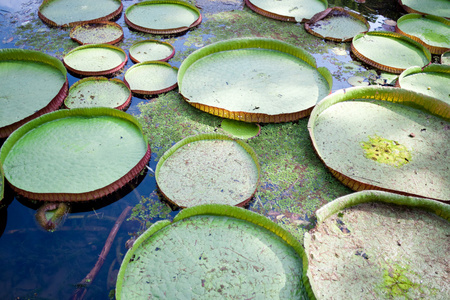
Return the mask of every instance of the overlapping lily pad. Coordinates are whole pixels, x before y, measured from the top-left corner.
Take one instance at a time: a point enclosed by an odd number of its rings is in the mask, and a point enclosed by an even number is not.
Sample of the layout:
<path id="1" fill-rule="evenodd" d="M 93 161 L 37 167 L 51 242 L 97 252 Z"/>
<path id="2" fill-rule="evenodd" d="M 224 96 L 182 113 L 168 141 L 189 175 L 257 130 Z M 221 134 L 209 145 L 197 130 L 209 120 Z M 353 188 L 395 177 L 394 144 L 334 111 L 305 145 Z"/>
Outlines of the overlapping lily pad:
<path id="1" fill-rule="evenodd" d="M 120 48 L 106 44 L 92 44 L 80 46 L 72 50 L 64 56 L 63 61 L 67 69 L 72 72 L 77 74 L 89 76 L 96 75 L 107 75 L 116 72 L 125 66 L 128 59 L 126 53 Z"/>
<path id="2" fill-rule="evenodd" d="M 431 15 L 407 14 L 398 19 L 396 27 L 396 31 L 417 41 L 429 49 L 432 54 L 441 54 L 450 49 L 450 21 L 444 18 Z"/>
<path id="3" fill-rule="evenodd" d="M 366 19 L 362 15 L 348 10 L 341 7 L 333 7 L 318 13 L 312 17 L 309 21 L 305 22 L 305 29 L 311 34 L 329 40 L 340 42 L 347 42 L 352 40 L 355 35 L 369 31 L 370 26 Z"/>
<path id="4" fill-rule="evenodd" d="M 415 13 L 428 14 L 442 17 L 446 18 L 450 18 L 450 2 L 447 0 L 429 0 L 425 1 L 421 0 L 399 0 L 400 5 L 409 13 Z"/>
<path id="5" fill-rule="evenodd" d="M 319 209 L 316 214 L 318 222 L 316 228 L 305 234 L 305 247 L 309 262 L 308 275 L 313 291 L 318 299 L 407 299 L 447 299 L 450 295 L 448 277 L 448 261 L 447 252 L 450 241 L 450 206 L 436 201 L 421 198 L 409 197 L 378 191 L 364 191 L 338 198 Z"/>
<path id="6" fill-rule="evenodd" d="M 123 30 L 121 26 L 114 22 L 102 21 L 104 22 L 93 22 L 83 23 L 76 26 L 72 28 L 70 32 L 70 36 L 72 39 L 80 44 L 115 44 L 121 41 L 124 37 Z"/>
<path id="7" fill-rule="evenodd" d="M 94 1 L 86 0 L 44 0 L 39 9 L 38 14 L 41 19 L 48 24 L 54 26 L 59 26 L 64 27 L 73 26 L 86 21 L 103 21 L 112 19 L 121 13 L 123 9 L 123 6 L 120 0 L 98 0 Z"/>
<path id="8" fill-rule="evenodd" d="M 138 121 L 132 116 L 116 109 L 98 107 L 61 110 L 46 114 L 25 124 L 10 135 L 3 145 L 0 151 L 0 161 L 3 165 L 5 177 L 16 192 L 30 199 L 55 202 L 84 201 L 98 198 L 108 195 L 123 186 L 136 176 L 145 166 L 148 162 L 150 157 L 150 149 Z"/>
<path id="9" fill-rule="evenodd" d="M 308 20 L 314 16 L 315 14 L 324 10 L 328 7 L 328 2 L 325 0 L 281 0 L 277 1 L 269 0 L 245 0 L 246 5 L 251 9 L 261 15 L 278 20 L 294 22 L 303 22 Z"/>
<path id="10" fill-rule="evenodd" d="M 431 64 L 424 68 L 416 67 L 410 67 L 400 74 L 397 84 L 399 87 L 428 95 L 448 103 L 450 105 L 450 66 L 448 65 Z"/>
<path id="11" fill-rule="evenodd" d="M 177 74 L 178 68 L 172 66 L 165 62 L 155 61 L 148 61 L 139 63 L 129 68 L 125 73 L 124 80 L 130 87 L 133 93 L 148 95 L 159 94 L 169 91 L 177 87 Z"/>
<path id="12" fill-rule="evenodd" d="M 441 64 L 446 65 L 450 65 L 450 50 L 445 52 L 441 55 L 440 63 L 441 61 Z"/>
<path id="13" fill-rule="evenodd" d="M 128 26 L 136 30 L 148 33 L 157 34 L 174 34 L 184 32 L 200 24 L 202 20 L 201 12 L 194 6 L 186 2 L 174 0 L 153 0 L 136 3 L 127 8 L 125 15 L 125 20 Z"/>
<path id="14" fill-rule="evenodd" d="M 250 201 L 257 188 L 259 180 L 260 169 L 255 152 L 247 144 L 224 135 L 216 134 L 203 134 L 186 138 L 176 144 L 163 155 L 159 161 L 155 173 L 156 181 L 161 192 L 168 200 L 180 207 L 189 207 L 197 205 L 213 203 L 242 206 Z"/>
<path id="15" fill-rule="evenodd" d="M 221 117 L 250 122 L 286 122 L 296 120 L 309 115 L 313 106 L 331 91 L 332 80 L 330 72 L 325 68 L 321 67 L 317 68 L 315 59 L 303 49 L 277 40 L 258 38 L 244 38 L 218 42 L 202 48 L 194 52 L 187 58 L 183 62 L 178 73 L 178 81 L 180 93 L 188 103 L 201 110 Z"/>
<path id="16" fill-rule="evenodd" d="M 144 40 L 133 44 L 130 49 L 129 52 L 130 59 L 134 62 L 138 63 L 148 61 L 167 61 L 174 56 L 175 50 L 173 46 L 168 43 L 155 40 Z"/>
<path id="17" fill-rule="evenodd" d="M 0 138 L 5 138 L 16 129 L 28 121 L 41 115 L 58 109 L 61 105 L 68 92 L 67 71 L 59 60 L 49 55 L 37 51 L 16 49 L 1 49 L 0 55 Z"/>
<path id="18" fill-rule="evenodd" d="M 402 194 L 425 197 L 445 201 L 450 200 L 450 165 L 448 164 L 450 152 L 450 121 L 450 104 L 428 96 L 403 89 L 382 87 L 361 87 L 341 90 L 327 97 L 314 108 L 308 123 L 308 127 L 315 151 L 335 177 L 354 190 L 375 189 L 396 192 Z"/>
<path id="19" fill-rule="evenodd" d="M 384 31 L 375 31 L 373 32 L 362 33 L 355 36 L 352 41 L 351 49 L 357 58 L 372 66 L 385 71 L 398 74 L 412 66 L 424 66 L 431 62 L 431 52 L 421 44 L 407 37 L 397 33 Z"/>
<path id="20" fill-rule="evenodd" d="M 155 223 L 135 241 L 133 246 L 125 256 L 117 278 L 116 291 L 116 299 L 151 298 L 184 299 L 220 299 L 224 298 L 235 299 L 314 299 L 306 274 L 307 264 L 302 246 L 290 233 L 265 217 L 241 208 L 217 204 L 215 205 L 204 205 L 185 209 L 177 215 L 172 223 L 166 220 Z"/>
<path id="21" fill-rule="evenodd" d="M 120 109 L 126 108 L 130 103 L 132 95 L 129 87 L 122 81 L 118 79 L 109 79 L 105 77 L 89 77 L 79 80 L 70 87 L 69 94 L 64 101 L 64 105 L 68 108 L 97 107 L 99 106 Z"/>

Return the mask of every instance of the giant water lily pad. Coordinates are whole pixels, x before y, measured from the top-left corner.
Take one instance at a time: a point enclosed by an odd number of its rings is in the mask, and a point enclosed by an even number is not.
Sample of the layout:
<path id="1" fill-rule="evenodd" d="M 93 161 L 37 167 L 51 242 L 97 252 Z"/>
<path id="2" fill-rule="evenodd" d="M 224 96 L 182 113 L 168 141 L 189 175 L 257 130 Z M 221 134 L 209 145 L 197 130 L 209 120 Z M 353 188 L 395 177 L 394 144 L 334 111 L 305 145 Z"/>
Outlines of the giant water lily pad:
<path id="1" fill-rule="evenodd" d="M 305 247 L 309 262 L 308 275 L 313 291 L 318 299 L 450 299 L 450 284 L 448 278 L 448 254 L 450 242 L 450 206 L 436 201 L 421 198 L 407 197 L 379 191 L 364 191 L 338 198 L 319 209 L 316 214 L 318 222 L 316 228 L 305 234 Z"/>
<path id="2" fill-rule="evenodd" d="M 329 40 L 340 42 L 346 42 L 351 41 L 354 36 L 360 33 L 366 32 L 369 30 L 370 26 L 366 19 L 362 15 L 348 10 L 341 7 L 332 7 L 334 8 L 329 8 L 322 12 L 320 12 L 313 16 L 309 21 L 305 22 L 305 29 L 311 34 Z"/>
<path id="3" fill-rule="evenodd" d="M 121 13 L 123 9 L 123 6 L 120 0 L 98 0 L 94 1 L 86 0 L 44 0 L 39 9 L 38 15 L 46 23 L 53 26 L 73 26 L 80 23 L 88 21 L 102 21 L 112 19 Z"/>
<path id="4" fill-rule="evenodd" d="M 184 60 L 178 73 L 178 81 L 180 93 L 188 103 L 199 109 L 221 117 L 250 122 L 284 122 L 297 120 L 308 115 L 315 104 L 326 96 L 331 90 L 332 81 L 330 72 L 324 68 L 317 68 L 315 60 L 311 55 L 302 49 L 277 40 L 257 38 L 234 39 L 215 43 L 197 50 Z"/>
<path id="5" fill-rule="evenodd" d="M 303 22 L 308 20 L 317 13 L 326 9 L 328 5 L 327 0 L 280 0 L 276 1 L 272 0 L 245 0 L 246 5 L 251 9 L 261 15 L 278 20 L 294 22 Z"/>
<path id="6" fill-rule="evenodd" d="M 65 106 L 68 108 L 95 107 L 99 106 L 120 109 L 126 108 L 130 103 L 132 95 L 129 87 L 122 81 L 118 79 L 109 79 L 105 77 L 87 77 L 76 82 L 70 87 L 68 95 L 64 101 Z"/>
<path id="7" fill-rule="evenodd" d="M 122 49 L 108 44 L 90 44 L 86 45 L 80 46 L 72 50 L 64 56 L 63 60 L 64 64 L 69 71 L 82 75 L 106 75 L 111 74 L 123 68 L 127 60 L 127 55 Z"/>
<path id="8" fill-rule="evenodd" d="M 102 21 L 104 22 L 93 22 L 83 23 L 76 26 L 72 28 L 70 32 L 70 36 L 72 39 L 80 44 L 115 44 L 121 41 L 124 37 L 123 30 L 121 26 L 114 22 Z"/>
<path id="9" fill-rule="evenodd" d="M 37 51 L 16 49 L 1 49 L 0 55 L 0 138 L 5 138 L 16 129 L 28 121 L 48 112 L 54 111 L 60 107 L 68 92 L 67 71 L 59 60 L 51 56 Z"/>
<path id="10" fill-rule="evenodd" d="M 150 159 L 150 149 L 138 121 L 132 116 L 116 109 L 96 107 L 61 110 L 44 115 L 25 124 L 8 137 L 0 151 L 0 161 L 3 165 L 5 177 L 16 192 L 30 199 L 61 202 L 90 200 L 110 194 L 130 181 L 143 169 Z"/>
<path id="11" fill-rule="evenodd" d="M 214 203 L 243 206 L 250 201 L 257 188 L 260 171 L 259 166 L 255 152 L 246 144 L 238 140 L 234 140 L 228 136 L 216 134 L 203 134 L 186 138 L 176 144 L 165 153 L 159 161 L 155 173 L 156 180 L 160 190 L 168 200 L 181 207 L 189 207 L 202 204 Z"/>
<path id="12" fill-rule="evenodd" d="M 426 66 L 431 60 L 431 52 L 419 43 L 407 37 L 397 33 L 381 31 L 375 31 L 373 32 L 362 33 L 355 36 L 352 41 L 351 49 L 357 58 L 372 66 L 385 71 L 399 74 L 407 68 L 413 66 Z"/>
<path id="13" fill-rule="evenodd" d="M 396 31 L 417 41 L 429 49 L 432 54 L 441 54 L 450 48 L 450 21 L 444 18 L 430 15 L 411 14 L 407 14 L 398 19 L 396 27 Z"/>
<path id="14" fill-rule="evenodd" d="M 448 18 L 450 18 L 450 2 L 447 0 L 429 0 L 425 1 L 421 0 L 398 0 L 400 4 L 407 12 L 411 13 L 415 13 L 428 14 Z"/>
<path id="15" fill-rule="evenodd" d="M 450 200 L 450 166 L 448 162 L 450 158 L 450 129 L 450 104 L 428 96 L 403 89 L 382 87 L 361 87 L 341 90 L 332 94 L 319 103 L 312 112 L 308 123 L 308 127 L 314 148 L 322 160 L 336 177 L 346 185 L 355 190 L 377 189 L 447 201 Z"/>
<path id="16" fill-rule="evenodd" d="M 139 63 L 129 68 L 125 73 L 124 80 L 130 87 L 133 93 L 150 95 L 163 93 L 171 90 L 177 87 L 177 74 L 178 68 L 172 66 L 165 62 L 155 61 L 148 61 Z"/>
<path id="17" fill-rule="evenodd" d="M 174 47 L 168 43 L 155 40 L 146 40 L 140 41 L 135 43 L 131 46 L 129 51 L 129 55 L 132 60 L 137 63 L 148 61 L 166 61 L 173 57 L 175 53 Z"/>
<path id="18" fill-rule="evenodd" d="M 314 299 L 306 276 L 307 264 L 302 246 L 290 233 L 265 217 L 241 208 L 218 204 L 199 206 L 183 210 L 172 221 L 161 221 L 154 224 L 135 241 L 133 246 L 125 256 L 117 278 L 116 291 L 116 299 L 156 298 L 179 299 L 292 299 Z"/>
<path id="19" fill-rule="evenodd" d="M 125 12 L 125 21 L 130 27 L 136 30 L 148 33 L 157 34 L 172 34 L 184 32 L 200 24 L 202 19 L 200 12 L 196 7 L 186 2 L 174 0 L 155 0 L 153 1 L 145 1 L 131 5 Z"/>
<path id="20" fill-rule="evenodd" d="M 416 67 L 410 67 L 400 74 L 397 83 L 399 87 L 425 94 L 446 102 L 450 105 L 450 66 L 448 65 L 431 64 L 424 68 Z"/>

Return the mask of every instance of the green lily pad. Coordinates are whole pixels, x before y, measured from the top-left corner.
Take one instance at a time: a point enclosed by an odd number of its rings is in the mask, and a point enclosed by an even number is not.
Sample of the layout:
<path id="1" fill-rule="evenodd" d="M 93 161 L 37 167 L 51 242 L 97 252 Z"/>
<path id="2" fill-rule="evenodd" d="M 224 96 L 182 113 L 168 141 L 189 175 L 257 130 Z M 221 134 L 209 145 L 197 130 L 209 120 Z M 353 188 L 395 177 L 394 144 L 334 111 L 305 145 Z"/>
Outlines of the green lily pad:
<path id="1" fill-rule="evenodd" d="M 136 30 L 148 33 L 157 34 L 172 34 L 184 32 L 200 24 L 202 20 L 202 17 L 199 10 L 193 5 L 182 1 L 172 0 L 153 0 L 136 3 L 127 8 L 125 14 L 125 20 L 128 26 Z"/>
<path id="2" fill-rule="evenodd" d="M 421 0 L 399 0 L 400 5 L 409 13 L 415 13 L 428 14 L 446 18 L 450 18 L 450 2 L 447 0 L 429 0 L 425 1 Z"/>
<path id="3" fill-rule="evenodd" d="M 318 223 L 316 227 L 305 235 L 305 247 L 309 262 L 308 275 L 313 291 L 318 299 L 365 299 L 369 298 L 380 299 L 448 299 L 450 295 L 448 288 L 448 262 L 447 251 L 450 240 L 450 206 L 439 202 L 423 198 L 409 197 L 378 191 L 364 191 L 341 197 L 325 205 L 316 212 Z"/>
<path id="4" fill-rule="evenodd" d="M 73 26 L 86 21 L 104 21 L 112 19 L 121 13 L 123 9 L 123 6 L 120 0 L 98 0 L 94 1 L 86 0 L 79 0 L 75 1 L 71 0 L 44 0 L 39 9 L 38 14 L 41 19 L 48 24 L 54 26 L 59 26 L 64 27 Z"/>
<path id="5" fill-rule="evenodd" d="M 332 81 L 330 72 L 324 68 L 317 68 L 315 60 L 311 55 L 302 49 L 277 40 L 258 38 L 244 38 L 218 42 L 202 48 L 194 52 L 182 62 L 178 75 L 178 80 L 180 93 L 188 103 L 199 109 L 221 117 L 249 122 L 286 122 L 296 120 L 309 115 L 313 106 L 331 92 Z"/>
<path id="6" fill-rule="evenodd" d="M 56 110 L 60 107 L 68 92 L 67 71 L 59 60 L 49 55 L 37 51 L 16 49 L 1 49 L 0 54 L 0 99 L 0 138 L 5 138 L 16 129 L 28 121 L 48 112 Z"/>
<path id="7" fill-rule="evenodd" d="M 320 12 L 313 16 L 309 21 L 305 22 L 305 29 L 311 34 L 329 40 L 340 42 L 347 42 L 352 40 L 355 35 L 369 31 L 370 26 L 366 19 L 362 15 L 348 10 L 341 7 L 332 7 L 334 8 L 329 8 L 322 12 Z"/>
<path id="8" fill-rule="evenodd" d="M 218 204 L 214 205 L 205 205 L 184 209 L 172 221 L 161 221 L 154 224 L 135 241 L 133 246 L 125 256 L 117 278 L 116 291 L 116 299 L 156 298 L 179 299 L 291 299 L 314 299 L 306 276 L 307 264 L 301 244 L 284 229 L 265 217 L 241 208 Z"/>
<path id="9" fill-rule="evenodd" d="M 441 56 L 441 61 L 440 59 L 441 64 L 446 65 L 450 65 L 450 51 L 448 51 L 444 52 Z"/>
<path id="10" fill-rule="evenodd" d="M 430 15 L 411 14 L 407 14 L 398 19 L 396 27 L 396 31 L 417 41 L 429 49 L 432 54 L 441 54 L 450 48 L 450 21 L 444 18 Z"/>
<path id="11" fill-rule="evenodd" d="M 247 144 L 224 135 L 216 134 L 202 134 L 186 138 L 177 143 L 164 154 L 159 161 L 155 173 L 156 181 L 161 192 L 168 200 L 180 207 L 191 207 L 196 205 L 214 203 L 242 206 L 249 202 L 256 191 L 259 180 L 260 170 L 256 154 Z"/>
<path id="12" fill-rule="evenodd" d="M 129 55 L 133 62 L 138 63 L 148 61 L 167 61 L 174 56 L 175 50 L 173 46 L 168 43 L 155 40 L 145 40 L 134 43 L 131 47 L 129 51 Z"/>
<path id="13" fill-rule="evenodd" d="M 92 44 L 80 46 L 72 50 L 64 56 L 63 61 L 64 64 L 69 71 L 79 74 L 88 76 L 95 75 L 106 75 L 114 73 L 124 67 L 128 58 L 125 52 L 121 48 L 106 44 Z"/>
<path id="14" fill-rule="evenodd" d="M 399 87 L 421 93 L 433 97 L 450 104 L 450 66 L 448 65 L 430 64 L 424 68 L 416 67 L 412 67 L 407 69 L 401 73 L 397 83 Z"/>
<path id="15" fill-rule="evenodd" d="M 309 120 L 308 126 L 314 148 L 324 163 L 339 180 L 354 190 L 373 189 L 382 190 L 446 201 L 450 200 L 450 165 L 448 164 L 450 152 L 450 122 L 450 104 L 428 96 L 403 89 L 382 87 L 352 88 L 338 91 L 321 101 L 314 109 Z"/>
<path id="16" fill-rule="evenodd" d="M 324 10 L 329 6 L 326 0 L 280 0 L 276 1 L 270 0 L 245 0 L 246 5 L 251 9 L 261 15 L 278 20 L 294 22 L 303 22 L 308 20 L 314 16 L 315 14 Z"/>
<path id="17" fill-rule="evenodd" d="M 172 66 L 165 62 L 155 61 L 149 61 L 145 62 L 139 63 L 129 68 L 125 73 L 124 80 L 130 87 L 133 93 L 149 95 L 163 93 L 169 91 L 177 87 L 177 74 L 178 68 Z"/>
<path id="18" fill-rule="evenodd" d="M 123 81 L 116 79 L 109 79 L 105 77 L 88 77 L 78 81 L 71 86 L 69 90 L 69 94 L 64 101 L 64 105 L 68 108 L 97 107 L 99 106 L 120 109 L 126 108 L 130 103 L 132 95 L 130 89 Z"/>
<path id="19" fill-rule="evenodd" d="M 116 23 L 112 22 L 104 21 L 102 22 L 95 22 L 83 23 L 76 26 L 72 28 L 70 32 L 70 36 L 72 39 L 80 44 L 115 44 L 121 41 L 124 36 L 122 27 Z"/>
<path id="20" fill-rule="evenodd" d="M 245 122 L 228 119 L 224 119 L 221 123 L 221 128 L 226 132 L 237 138 L 244 139 L 249 139 L 259 135 L 261 128 L 259 124 Z"/>
<path id="21" fill-rule="evenodd" d="M 395 73 L 399 74 L 407 68 L 413 66 L 426 66 L 431 60 L 431 55 L 429 50 L 419 43 L 407 37 L 397 33 L 382 31 L 375 31 L 356 35 L 352 41 L 351 50 L 359 59 L 372 66 L 387 72 Z"/>
<path id="22" fill-rule="evenodd" d="M 113 192 L 138 175 L 148 162 L 150 157 L 150 149 L 137 120 L 132 116 L 121 111 L 109 108 L 97 107 L 62 110 L 46 114 L 25 124 L 10 135 L 3 145 L 0 151 L 0 161 L 3 165 L 5 177 L 16 192 L 28 198 L 37 200 L 61 202 L 74 201 L 84 201 L 102 197 Z"/>

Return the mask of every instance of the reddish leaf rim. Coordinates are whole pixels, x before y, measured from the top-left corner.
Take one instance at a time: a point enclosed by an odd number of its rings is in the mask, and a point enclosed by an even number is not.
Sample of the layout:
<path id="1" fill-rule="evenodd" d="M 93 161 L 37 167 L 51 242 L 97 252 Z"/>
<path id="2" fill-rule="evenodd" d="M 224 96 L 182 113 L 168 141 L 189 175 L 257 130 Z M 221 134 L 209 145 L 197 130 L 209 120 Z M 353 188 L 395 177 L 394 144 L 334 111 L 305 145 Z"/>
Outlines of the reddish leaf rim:
<path id="1" fill-rule="evenodd" d="M 152 40 L 148 39 L 150 40 L 145 40 L 137 42 L 132 45 L 129 50 L 129 56 L 131 60 L 135 63 L 140 63 L 142 62 L 132 56 L 131 52 L 134 47 L 140 44 L 151 43 L 155 43 L 160 44 L 166 46 L 168 46 L 172 51 L 170 55 L 163 59 L 157 60 L 160 61 L 165 62 L 171 59 L 175 54 L 175 48 L 169 43 L 161 41 L 156 40 Z"/>
<path id="2" fill-rule="evenodd" d="M 112 45 L 117 43 L 121 41 L 124 37 L 123 31 L 122 27 L 118 24 L 114 22 L 108 21 L 99 21 L 95 22 L 87 21 L 79 24 L 75 26 L 71 29 L 70 34 L 71 39 L 82 45 L 92 44 L 94 43 L 84 43 L 80 40 L 76 38 L 76 31 L 88 25 L 92 26 L 93 25 L 101 25 L 113 27 L 118 29 L 121 33 L 120 37 L 110 41 L 104 43 Z"/>
<path id="3" fill-rule="evenodd" d="M 89 45 L 84 45 L 77 47 L 66 54 L 63 59 L 64 66 L 71 72 L 81 75 L 90 76 L 107 75 L 112 74 L 118 71 L 124 67 L 128 59 L 128 57 L 124 50 L 118 47 L 107 44 L 87 44 Z M 115 67 L 111 69 L 100 71 L 92 72 L 94 71 L 88 71 L 78 70 L 71 67 L 66 64 L 65 59 L 66 57 L 74 52 L 79 51 L 81 51 L 88 48 L 106 48 L 117 51 L 121 52 L 124 56 L 124 59 L 122 63 Z"/>
<path id="4" fill-rule="evenodd" d="M 85 82 L 90 81 L 112 81 L 125 86 L 128 90 L 129 94 L 127 98 L 124 102 L 125 103 L 113 108 L 120 110 L 124 110 L 130 104 L 132 97 L 132 93 L 128 84 L 121 80 L 115 78 L 97 77 L 88 77 L 79 80 L 72 85 L 69 90 L 69 94 L 67 96 L 70 94 L 70 90 Z M 64 103 L 64 107 L 68 109 L 72 109 L 66 105 L 65 100 Z"/>
<path id="5" fill-rule="evenodd" d="M 198 8 L 190 4 L 181 1 L 171 0 L 156 0 L 152 1 L 147 1 L 136 3 L 127 8 L 125 12 L 124 19 L 126 24 L 133 29 L 146 33 L 162 35 L 167 34 L 176 34 L 181 33 L 187 31 L 192 28 L 199 25 L 202 21 L 202 16 Z M 199 15 L 198 19 L 188 26 L 178 27 L 179 28 L 158 29 L 143 27 L 133 23 L 127 16 L 127 12 L 133 8 L 133 7 L 142 5 L 146 5 L 149 4 L 174 4 L 184 6 L 189 8 L 195 11 Z"/>
<path id="6" fill-rule="evenodd" d="M 123 10 L 123 5 L 121 1 L 120 0 L 120 5 L 118 9 L 111 13 L 103 17 L 98 18 L 90 20 L 79 21 L 67 23 L 65 24 L 59 25 L 53 21 L 44 16 L 41 12 L 41 8 L 46 5 L 47 5 L 51 2 L 56 1 L 54 0 L 43 0 L 43 3 L 39 6 L 38 13 L 39 18 L 45 23 L 52 26 L 57 27 L 70 27 L 86 22 L 108 21 L 119 15 Z"/>
<path id="7" fill-rule="evenodd" d="M 314 31 L 311 27 L 315 23 L 323 19 L 327 16 L 334 11 L 337 11 L 348 15 L 355 18 L 364 23 L 367 29 L 367 30 L 362 33 L 366 33 L 370 29 L 370 25 L 367 20 L 363 16 L 358 13 L 351 11 L 341 7 L 333 7 L 325 10 L 316 14 L 308 21 L 304 25 L 307 32 L 315 36 L 325 39 L 337 42 L 349 42 L 354 38 L 352 37 L 345 39 L 341 39 L 332 37 L 324 36 Z"/>
<path id="8" fill-rule="evenodd" d="M 139 174 L 149 162 L 151 155 L 151 149 L 146 137 L 142 132 L 142 127 L 137 120 L 133 116 L 121 111 L 111 108 L 95 107 L 93 108 L 78 108 L 67 110 L 61 110 L 49 113 L 26 124 L 14 132 L 4 143 L 0 151 L 0 162 L 3 162 L 6 157 L 11 150 L 15 142 L 16 142 L 31 130 L 47 122 L 72 116 L 86 115 L 89 116 L 102 116 L 107 115 L 128 120 L 137 126 L 143 135 L 143 139 L 147 145 L 147 151 L 138 163 L 127 173 L 117 180 L 110 184 L 96 190 L 82 193 L 39 193 L 31 192 L 21 189 L 9 184 L 15 192 L 29 199 L 34 200 L 52 202 L 78 202 L 94 200 L 111 194 L 124 186 Z"/>

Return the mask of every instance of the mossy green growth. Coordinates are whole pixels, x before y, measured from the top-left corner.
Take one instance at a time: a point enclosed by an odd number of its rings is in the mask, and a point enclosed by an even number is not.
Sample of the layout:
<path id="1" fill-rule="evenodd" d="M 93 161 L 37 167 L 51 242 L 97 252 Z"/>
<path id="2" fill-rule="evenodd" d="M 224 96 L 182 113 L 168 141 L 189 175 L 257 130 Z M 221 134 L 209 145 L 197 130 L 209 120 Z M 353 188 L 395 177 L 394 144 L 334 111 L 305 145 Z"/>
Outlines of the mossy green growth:
<path id="1" fill-rule="evenodd" d="M 394 298 L 403 297 L 406 299 L 410 299 L 407 294 L 410 289 L 418 289 L 420 292 L 420 284 L 412 282 L 407 276 L 408 272 L 409 271 L 407 267 L 403 267 L 397 264 L 395 264 L 384 271 L 383 277 L 383 281 L 382 290 L 386 293 L 389 298 Z"/>
<path id="2" fill-rule="evenodd" d="M 411 158 L 411 153 L 405 146 L 400 144 L 396 141 L 383 138 L 377 135 L 373 136 L 369 136 L 369 141 L 360 143 L 364 151 L 366 157 L 375 161 L 385 164 L 397 167 L 400 167 L 410 162 Z"/>

